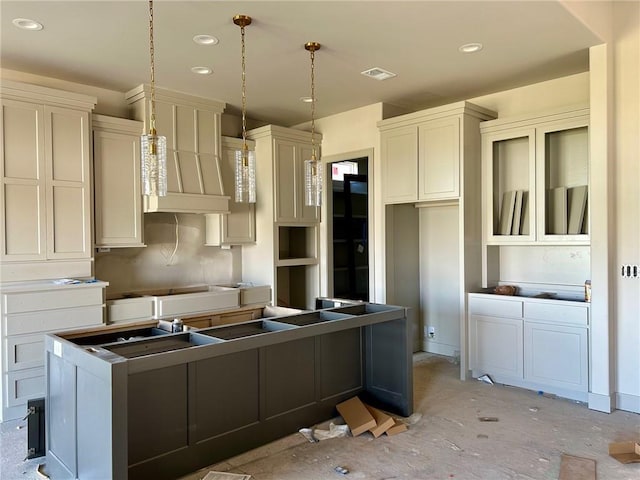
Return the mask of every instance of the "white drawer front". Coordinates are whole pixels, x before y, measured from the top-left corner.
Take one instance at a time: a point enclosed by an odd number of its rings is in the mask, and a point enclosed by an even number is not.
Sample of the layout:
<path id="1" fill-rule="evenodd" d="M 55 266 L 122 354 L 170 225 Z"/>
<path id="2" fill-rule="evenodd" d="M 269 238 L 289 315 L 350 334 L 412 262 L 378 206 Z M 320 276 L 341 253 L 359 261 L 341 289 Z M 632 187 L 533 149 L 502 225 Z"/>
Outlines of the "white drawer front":
<path id="1" fill-rule="evenodd" d="M 7 349 L 7 371 L 15 371 L 29 368 L 42 367 L 44 363 L 44 337 L 42 333 L 35 335 L 28 335 L 8 337 L 6 341 Z"/>
<path id="2" fill-rule="evenodd" d="M 90 305 L 99 305 L 103 303 L 103 287 L 97 287 L 91 288 L 86 287 L 74 289 L 61 289 L 46 291 L 8 293 L 4 295 L 5 309 L 5 313 L 10 314 L 63 308 L 87 306 Z"/>
<path id="3" fill-rule="evenodd" d="M 539 303 L 527 302 L 525 305 L 525 318 L 538 320 L 556 324 L 561 323 L 580 326 L 588 326 L 588 307 L 580 305 L 567 305 L 544 303 Z"/>
<path id="4" fill-rule="evenodd" d="M 523 314 L 523 302 L 520 300 L 505 300 L 497 298 L 471 297 L 469 299 L 469 311 L 473 314 L 486 315 L 511 318 L 522 318 Z"/>
<path id="5" fill-rule="evenodd" d="M 96 305 L 86 307 L 72 308 L 8 315 L 5 319 L 5 335 L 17 335 L 77 328 L 88 326 L 103 324 L 103 309 L 102 305 Z"/>
<path id="6" fill-rule="evenodd" d="M 109 323 L 114 323 L 141 320 L 150 320 L 153 316 L 153 300 L 150 296 L 149 298 L 115 300 L 107 303 L 107 318 Z"/>
<path id="7" fill-rule="evenodd" d="M 13 407 L 25 404 L 29 399 L 43 397 L 45 393 L 45 383 L 44 368 L 36 368 L 32 369 L 14 372 L 10 372 L 5 375 L 7 398 L 7 407 Z"/>

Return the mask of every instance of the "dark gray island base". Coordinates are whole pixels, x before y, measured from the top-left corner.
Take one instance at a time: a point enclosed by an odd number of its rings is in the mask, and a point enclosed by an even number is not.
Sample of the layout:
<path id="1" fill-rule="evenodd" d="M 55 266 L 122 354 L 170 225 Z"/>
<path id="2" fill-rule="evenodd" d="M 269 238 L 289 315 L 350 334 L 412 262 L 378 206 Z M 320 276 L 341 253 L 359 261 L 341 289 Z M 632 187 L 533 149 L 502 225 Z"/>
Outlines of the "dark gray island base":
<path id="1" fill-rule="evenodd" d="M 375 406 L 403 416 L 411 415 L 413 407 L 411 340 L 406 308 L 368 303 L 347 304 L 319 298 L 319 310 L 173 334 L 149 327 L 116 332 L 69 336 L 48 334 L 46 338 L 46 399 L 47 471 L 52 478 L 112 479 L 173 479 L 336 416 L 335 405 L 355 395 Z"/>

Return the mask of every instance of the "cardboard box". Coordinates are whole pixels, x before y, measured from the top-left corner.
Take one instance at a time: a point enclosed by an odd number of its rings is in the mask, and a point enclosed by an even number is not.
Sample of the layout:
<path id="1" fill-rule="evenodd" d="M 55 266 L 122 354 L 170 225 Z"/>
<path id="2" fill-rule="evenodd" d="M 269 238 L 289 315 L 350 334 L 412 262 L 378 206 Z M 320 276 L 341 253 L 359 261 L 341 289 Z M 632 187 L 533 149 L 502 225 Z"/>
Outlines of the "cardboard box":
<path id="1" fill-rule="evenodd" d="M 336 408 L 351 430 L 353 436 L 357 436 L 366 431 L 376 427 L 376 421 L 358 397 L 354 397 L 337 405 Z"/>
<path id="2" fill-rule="evenodd" d="M 622 463 L 640 463 L 640 444 L 632 441 L 628 441 L 626 442 L 616 442 L 609 444 L 608 450 L 610 456 Z"/>
<path id="3" fill-rule="evenodd" d="M 388 429 L 385 433 L 389 436 L 390 436 L 407 431 L 408 429 L 407 425 L 404 423 L 394 419 L 394 425 Z"/>
<path id="4" fill-rule="evenodd" d="M 394 425 L 394 419 L 390 416 L 383 412 L 375 408 L 365 404 L 365 406 L 376 422 L 376 426 L 369 429 L 376 439 Z"/>

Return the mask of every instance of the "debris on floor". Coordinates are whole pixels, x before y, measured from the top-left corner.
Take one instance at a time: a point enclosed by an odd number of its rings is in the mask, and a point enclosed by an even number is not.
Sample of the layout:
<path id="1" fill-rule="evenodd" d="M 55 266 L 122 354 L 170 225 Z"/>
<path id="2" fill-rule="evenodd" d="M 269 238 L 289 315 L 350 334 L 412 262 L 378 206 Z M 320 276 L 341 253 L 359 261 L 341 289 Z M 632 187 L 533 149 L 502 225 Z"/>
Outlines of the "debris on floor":
<path id="1" fill-rule="evenodd" d="M 50 477 L 43 471 L 44 465 L 42 464 L 38 464 L 36 470 L 37 475 L 41 478 L 45 479 L 49 479 Z"/>
<path id="2" fill-rule="evenodd" d="M 534 412 L 534 413 L 539 411 L 539 408 L 537 407 L 529 407 L 529 411 Z"/>
<path id="3" fill-rule="evenodd" d="M 490 376 L 487 374 L 481 375 L 483 376 L 478 377 L 478 380 L 483 382 L 489 384 L 493 385 L 494 383 Z"/>
<path id="4" fill-rule="evenodd" d="M 406 424 L 394 418 L 388 414 L 378 409 L 363 403 L 357 396 L 337 405 L 336 408 L 350 429 L 353 436 L 357 436 L 369 430 L 376 439 L 384 433 L 388 435 L 394 435 L 407 430 L 408 428 Z M 417 414 L 420 416 L 414 421 L 418 421 L 421 417 L 421 414 Z M 408 420 L 412 420 L 410 416 Z"/>
<path id="5" fill-rule="evenodd" d="M 237 474 L 225 472 L 210 471 L 202 480 L 251 480 L 251 475 L 245 474 Z"/>
<path id="6" fill-rule="evenodd" d="M 336 466 L 333 470 L 342 475 L 345 475 L 349 473 L 349 471 L 347 468 L 340 466 Z"/>
<path id="7" fill-rule="evenodd" d="M 496 417 L 488 417 L 484 416 L 486 417 L 478 417 L 478 420 L 482 422 L 498 422 L 500 418 Z"/>
<path id="8" fill-rule="evenodd" d="M 298 431 L 311 443 L 314 443 L 331 438 L 347 437 L 349 430 L 348 425 L 337 425 L 333 423 L 330 423 L 329 430 L 313 428 L 303 428 Z"/>
<path id="9" fill-rule="evenodd" d="M 610 443 L 608 449 L 609 455 L 624 464 L 631 463 L 640 463 L 640 443 L 632 441 L 628 441 L 626 442 L 618 442 Z"/>
<path id="10" fill-rule="evenodd" d="M 357 436 L 377 426 L 377 423 L 362 401 L 357 396 L 336 405 L 336 408 L 351 430 L 353 436 Z"/>
<path id="11" fill-rule="evenodd" d="M 561 459 L 560 470 L 558 480 L 596 480 L 596 464 L 595 460 L 566 454 L 562 454 Z"/>

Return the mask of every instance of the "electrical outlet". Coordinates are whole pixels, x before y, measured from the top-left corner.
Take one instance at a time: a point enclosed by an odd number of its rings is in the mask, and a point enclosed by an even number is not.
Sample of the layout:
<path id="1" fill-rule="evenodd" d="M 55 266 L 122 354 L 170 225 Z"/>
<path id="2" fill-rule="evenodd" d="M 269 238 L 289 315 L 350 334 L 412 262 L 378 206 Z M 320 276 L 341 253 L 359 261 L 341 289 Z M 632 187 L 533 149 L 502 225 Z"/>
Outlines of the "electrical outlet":
<path id="1" fill-rule="evenodd" d="M 428 326 L 427 329 L 427 336 L 432 339 L 435 338 L 435 327 L 431 326 Z"/>
<path id="2" fill-rule="evenodd" d="M 621 266 L 621 277 L 626 278 L 636 278 L 636 279 L 640 277 L 640 266 L 636 264 L 627 264 Z"/>

